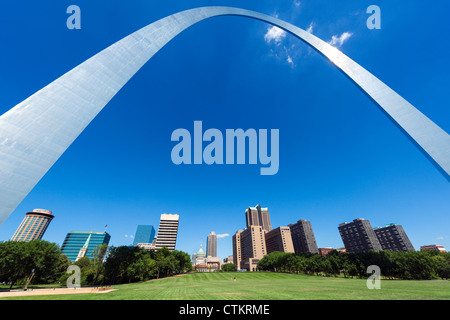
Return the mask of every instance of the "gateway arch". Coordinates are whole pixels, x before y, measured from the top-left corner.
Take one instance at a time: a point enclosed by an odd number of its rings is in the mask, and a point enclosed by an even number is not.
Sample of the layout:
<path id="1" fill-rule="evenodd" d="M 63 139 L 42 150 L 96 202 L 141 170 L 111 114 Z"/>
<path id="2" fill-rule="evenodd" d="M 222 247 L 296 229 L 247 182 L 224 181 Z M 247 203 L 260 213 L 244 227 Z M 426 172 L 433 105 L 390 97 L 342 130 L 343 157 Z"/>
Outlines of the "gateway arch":
<path id="1" fill-rule="evenodd" d="M 413 106 L 377 78 L 337 49 L 313 35 L 289 23 L 267 15 L 238 8 L 224 7 L 201 7 L 177 13 L 157 21 L 135 32 L 107 48 L 68 72 L 11 109 L 0 117 L 0 226 L 78 136 L 103 108 L 139 69 L 160 49 L 178 34 L 193 24 L 211 17 L 228 15 L 254 18 L 274 25 L 296 36 L 328 59 L 374 101 L 389 119 L 403 132 L 450 182 L 450 136 Z"/>

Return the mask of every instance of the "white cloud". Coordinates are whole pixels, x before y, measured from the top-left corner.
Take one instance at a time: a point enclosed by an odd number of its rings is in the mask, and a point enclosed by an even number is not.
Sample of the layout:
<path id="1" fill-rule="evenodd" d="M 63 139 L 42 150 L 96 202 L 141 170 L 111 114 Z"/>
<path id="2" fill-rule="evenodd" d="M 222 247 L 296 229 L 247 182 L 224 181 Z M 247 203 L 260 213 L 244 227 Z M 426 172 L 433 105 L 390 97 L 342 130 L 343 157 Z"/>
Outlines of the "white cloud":
<path id="1" fill-rule="evenodd" d="M 268 43 L 269 43 L 272 41 L 276 42 L 274 43 L 279 43 L 283 39 L 286 37 L 286 32 L 283 30 L 275 26 L 273 26 L 269 28 L 266 34 L 264 36 L 265 41 Z"/>
<path id="2" fill-rule="evenodd" d="M 287 62 L 292 65 L 293 65 L 293 61 L 291 57 L 288 55 L 287 56 Z"/>
<path id="3" fill-rule="evenodd" d="M 438 240 L 443 240 L 444 238 L 445 237 L 441 236 L 436 239 Z"/>
<path id="4" fill-rule="evenodd" d="M 340 35 L 341 36 L 335 35 L 333 35 L 331 40 L 328 43 L 331 45 L 339 47 L 343 45 L 343 43 L 347 41 L 353 34 L 349 32 L 345 32 Z"/>
<path id="5" fill-rule="evenodd" d="M 300 7 L 301 3 L 300 1 L 295 0 L 294 3 L 295 7 Z"/>
<path id="6" fill-rule="evenodd" d="M 311 22 L 309 26 L 306 30 L 306 32 L 311 33 L 312 34 L 314 26 L 313 22 Z"/>
<path id="7" fill-rule="evenodd" d="M 125 238 L 131 237 L 129 238 L 134 238 L 134 236 L 132 235 L 124 235 Z"/>
<path id="8" fill-rule="evenodd" d="M 225 234 L 219 234 L 218 233 L 217 238 L 224 238 L 229 236 L 229 234 L 227 233 L 223 233 Z"/>

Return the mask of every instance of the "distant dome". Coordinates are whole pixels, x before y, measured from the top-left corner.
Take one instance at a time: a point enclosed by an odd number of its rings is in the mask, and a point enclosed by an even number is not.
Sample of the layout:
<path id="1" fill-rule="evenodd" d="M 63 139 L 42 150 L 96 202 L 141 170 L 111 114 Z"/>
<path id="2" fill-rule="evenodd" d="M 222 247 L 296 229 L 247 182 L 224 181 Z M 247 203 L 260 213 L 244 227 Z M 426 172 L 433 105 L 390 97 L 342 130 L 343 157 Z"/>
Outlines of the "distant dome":
<path id="1" fill-rule="evenodd" d="M 202 246 L 201 244 L 199 251 L 197 252 L 197 256 L 200 255 L 205 255 L 205 253 L 202 247 Z"/>

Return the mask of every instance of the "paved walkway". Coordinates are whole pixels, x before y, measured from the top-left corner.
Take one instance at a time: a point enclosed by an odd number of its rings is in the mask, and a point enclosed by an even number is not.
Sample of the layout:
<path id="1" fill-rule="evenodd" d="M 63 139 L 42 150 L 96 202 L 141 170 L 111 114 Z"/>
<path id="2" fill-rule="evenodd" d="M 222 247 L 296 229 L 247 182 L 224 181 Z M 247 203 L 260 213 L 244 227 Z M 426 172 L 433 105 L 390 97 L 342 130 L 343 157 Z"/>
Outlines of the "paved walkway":
<path id="1" fill-rule="evenodd" d="M 106 293 L 115 290 L 111 287 L 82 287 L 80 288 L 52 288 L 48 289 L 46 288 L 30 289 L 26 291 L 20 290 L 0 291 L 0 298 L 5 297 L 27 296 L 38 295 L 48 295 L 69 294 L 73 294 L 96 293 Z"/>

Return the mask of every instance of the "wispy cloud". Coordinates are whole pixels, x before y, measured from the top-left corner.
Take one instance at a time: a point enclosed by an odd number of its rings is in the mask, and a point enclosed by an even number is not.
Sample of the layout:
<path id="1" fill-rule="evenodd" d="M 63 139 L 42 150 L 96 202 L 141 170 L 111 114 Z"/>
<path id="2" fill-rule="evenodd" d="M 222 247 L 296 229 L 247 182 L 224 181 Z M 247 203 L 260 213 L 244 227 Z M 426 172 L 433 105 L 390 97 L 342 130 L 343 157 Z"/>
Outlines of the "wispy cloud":
<path id="1" fill-rule="evenodd" d="M 264 38 L 267 43 L 271 43 L 272 41 L 278 44 L 286 37 L 286 31 L 283 30 L 275 26 L 271 26 L 273 27 L 269 27 L 267 32 L 264 36 Z"/>
<path id="2" fill-rule="evenodd" d="M 310 33 L 312 34 L 313 32 L 314 24 L 312 21 L 309 26 L 306 30 L 306 32 Z"/>
<path id="3" fill-rule="evenodd" d="M 217 234 L 217 238 L 224 238 L 229 236 L 229 234 L 227 233 L 223 233 L 225 234 Z"/>
<path id="4" fill-rule="evenodd" d="M 289 64 L 293 65 L 293 61 L 291 57 L 288 55 L 287 54 L 287 59 L 286 59 Z"/>
<path id="5" fill-rule="evenodd" d="M 339 47 L 343 45 L 343 44 L 354 34 L 349 32 L 345 32 L 340 35 L 341 36 L 336 35 L 333 35 L 332 38 L 328 43 L 333 46 Z"/>
<path id="6" fill-rule="evenodd" d="M 287 32 L 280 28 L 275 26 L 269 27 L 264 35 L 265 42 L 270 45 L 269 56 L 274 58 L 288 65 L 292 68 L 297 67 L 298 62 L 305 54 L 304 50 L 297 46 L 298 39 L 293 37 L 289 38 L 287 36 Z M 301 0 L 293 0 L 291 3 L 290 20 L 294 20 L 301 10 L 302 3 Z M 306 29 L 307 32 L 312 33 L 315 25 L 312 21 Z M 274 17 L 278 18 L 278 14 L 275 12 Z"/>
<path id="7" fill-rule="evenodd" d="M 132 235 L 124 235 L 125 239 L 126 238 L 130 237 L 128 238 L 134 238 L 134 236 Z"/>

